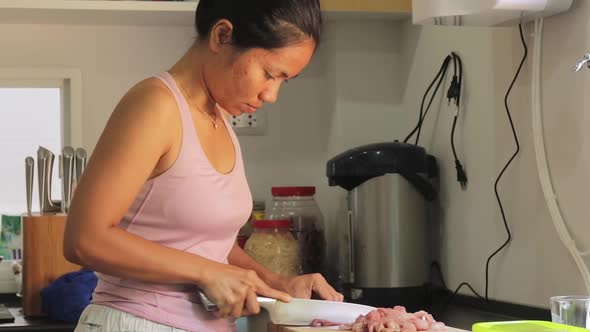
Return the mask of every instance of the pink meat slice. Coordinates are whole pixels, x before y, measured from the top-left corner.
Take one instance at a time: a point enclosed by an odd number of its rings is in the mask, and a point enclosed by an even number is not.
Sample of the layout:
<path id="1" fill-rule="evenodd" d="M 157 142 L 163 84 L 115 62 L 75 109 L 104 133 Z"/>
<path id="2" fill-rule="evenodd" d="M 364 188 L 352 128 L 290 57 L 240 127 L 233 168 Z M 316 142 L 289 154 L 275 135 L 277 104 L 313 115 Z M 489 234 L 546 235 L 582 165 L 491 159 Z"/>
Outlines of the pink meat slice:
<path id="1" fill-rule="evenodd" d="M 311 326 L 333 326 L 338 325 L 340 330 L 350 330 L 354 332 L 408 332 L 431 331 L 445 331 L 446 327 L 444 323 L 436 321 L 433 316 L 425 311 L 420 311 L 413 313 L 408 313 L 405 307 L 401 306 L 396 306 L 392 308 L 379 308 L 370 312 L 365 315 L 360 315 L 353 323 L 345 324 L 341 324 L 319 319 L 312 321 Z"/>

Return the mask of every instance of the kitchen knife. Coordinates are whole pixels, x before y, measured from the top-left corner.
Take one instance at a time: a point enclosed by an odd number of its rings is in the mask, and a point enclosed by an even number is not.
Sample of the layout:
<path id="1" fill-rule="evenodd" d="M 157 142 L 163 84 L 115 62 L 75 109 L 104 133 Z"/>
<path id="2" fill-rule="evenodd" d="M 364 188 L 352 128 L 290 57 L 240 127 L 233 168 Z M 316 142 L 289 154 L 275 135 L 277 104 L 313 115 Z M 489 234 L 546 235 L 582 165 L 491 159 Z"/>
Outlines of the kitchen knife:
<path id="1" fill-rule="evenodd" d="M 51 184 L 54 155 L 47 149 L 43 147 L 39 147 L 37 154 L 38 161 L 37 162 L 38 166 L 39 198 L 40 210 L 41 214 L 51 212 L 55 212 L 59 211 L 58 202 L 51 201 Z"/>
<path id="2" fill-rule="evenodd" d="M 76 170 L 75 175 L 75 183 L 79 183 L 80 180 L 83 172 L 86 166 L 87 156 L 86 150 L 82 148 L 77 148 L 75 152 L 75 166 Z"/>
<path id="3" fill-rule="evenodd" d="M 26 192 L 27 210 L 27 214 L 30 215 L 32 214 L 32 200 L 33 192 L 34 170 L 34 158 L 29 156 L 25 158 L 26 178 Z"/>
<path id="4" fill-rule="evenodd" d="M 39 203 L 40 213 L 44 212 L 46 204 L 45 190 L 46 182 L 46 169 L 45 165 L 47 162 L 48 154 L 48 150 L 42 147 L 39 147 L 37 154 L 38 181 L 38 187 Z"/>
<path id="5" fill-rule="evenodd" d="M 47 181 L 47 185 L 45 188 L 47 192 L 46 198 L 48 197 L 50 210 L 46 212 L 56 212 L 60 211 L 60 207 L 61 203 L 59 200 L 54 200 L 50 197 L 52 197 L 52 180 L 55 155 L 49 151 L 48 163 L 46 163 Z"/>
<path id="6" fill-rule="evenodd" d="M 350 303 L 318 300 L 293 298 L 291 302 L 287 303 L 273 299 L 264 297 L 257 297 L 260 306 L 268 311 L 272 323 L 282 325 L 308 325 L 315 319 L 320 319 L 335 322 L 350 323 L 355 321 L 359 315 L 365 315 L 371 311 L 377 309 L 376 307 Z M 203 292 L 197 291 L 202 304 L 207 311 L 216 311 L 217 307 Z"/>
<path id="7" fill-rule="evenodd" d="M 71 146 L 67 146 L 63 148 L 61 157 L 62 175 L 62 197 L 61 212 L 67 213 L 69 209 L 70 201 L 71 203 L 72 188 L 74 173 L 74 165 L 75 151 Z"/>

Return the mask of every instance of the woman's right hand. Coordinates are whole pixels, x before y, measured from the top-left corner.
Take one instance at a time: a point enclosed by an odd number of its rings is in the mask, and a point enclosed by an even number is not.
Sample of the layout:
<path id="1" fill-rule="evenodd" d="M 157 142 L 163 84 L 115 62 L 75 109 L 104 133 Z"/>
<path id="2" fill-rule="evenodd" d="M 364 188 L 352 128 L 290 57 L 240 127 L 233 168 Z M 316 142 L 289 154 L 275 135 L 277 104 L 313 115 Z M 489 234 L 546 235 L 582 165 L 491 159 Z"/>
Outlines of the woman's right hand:
<path id="1" fill-rule="evenodd" d="M 209 298 L 217 305 L 218 309 L 216 313 L 216 317 L 231 317 L 236 318 L 260 313 L 260 308 L 257 299 L 258 295 L 276 299 L 285 302 L 291 302 L 291 296 L 284 292 L 274 289 L 269 286 L 259 277 L 255 271 L 243 269 L 232 265 L 226 265 L 222 264 L 209 270 L 205 279 L 199 286 Z"/>

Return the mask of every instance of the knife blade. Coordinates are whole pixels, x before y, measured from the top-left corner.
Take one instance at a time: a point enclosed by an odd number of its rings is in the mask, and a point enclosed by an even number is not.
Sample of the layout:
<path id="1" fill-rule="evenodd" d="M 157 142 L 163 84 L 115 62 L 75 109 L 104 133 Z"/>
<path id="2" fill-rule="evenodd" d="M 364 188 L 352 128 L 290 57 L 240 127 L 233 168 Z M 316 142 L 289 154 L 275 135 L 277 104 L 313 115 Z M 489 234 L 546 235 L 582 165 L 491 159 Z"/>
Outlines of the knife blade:
<path id="1" fill-rule="evenodd" d="M 25 158 L 26 188 L 27 215 L 32 215 L 32 199 L 33 193 L 34 171 L 34 158 L 29 156 Z"/>

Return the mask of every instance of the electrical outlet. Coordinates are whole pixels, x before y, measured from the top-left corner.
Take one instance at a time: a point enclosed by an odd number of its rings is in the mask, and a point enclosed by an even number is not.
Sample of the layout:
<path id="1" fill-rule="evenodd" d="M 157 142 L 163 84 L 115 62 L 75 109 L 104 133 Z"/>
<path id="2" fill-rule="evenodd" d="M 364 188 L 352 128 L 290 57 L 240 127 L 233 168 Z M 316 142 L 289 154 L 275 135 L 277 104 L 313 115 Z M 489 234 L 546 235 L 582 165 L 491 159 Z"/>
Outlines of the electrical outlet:
<path id="1" fill-rule="evenodd" d="M 257 126 L 257 115 L 255 114 L 243 114 L 239 116 L 232 116 L 231 121 L 233 127 L 236 128 L 256 128 Z"/>
<path id="2" fill-rule="evenodd" d="M 267 123 L 267 119 L 266 112 L 262 110 L 258 110 L 257 112 L 252 114 L 248 113 L 243 114 L 239 116 L 231 116 L 229 120 L 230 123 L 237 135 L 245 135 L 260 136 L 265 135 L 266 131 Z"/>

